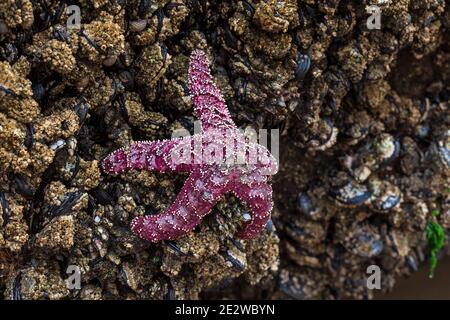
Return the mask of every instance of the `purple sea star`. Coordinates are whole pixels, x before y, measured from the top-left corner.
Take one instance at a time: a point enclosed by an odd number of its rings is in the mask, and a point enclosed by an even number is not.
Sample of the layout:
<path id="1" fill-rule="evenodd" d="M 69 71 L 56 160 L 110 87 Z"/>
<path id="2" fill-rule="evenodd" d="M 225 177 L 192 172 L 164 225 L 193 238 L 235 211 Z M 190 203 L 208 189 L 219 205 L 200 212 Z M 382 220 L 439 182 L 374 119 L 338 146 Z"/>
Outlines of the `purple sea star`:
<path id="1" fill-rule="evenodd" d="M 268 176 L 274 175 L 278 169 L 277 161 L 264 146 L 250 142 L 238 129 L 231 118 L 220 91 L 216 87 L 210 74 L 208 58 L 202 50 L 194 50 L 191 55 L 189 70 L 189 84 L 196 115 L 200 118 L 202 132 L 191 136 L 175 138 L 161 141 L 143 141 L 132 143 L 129 148 L 116 150 L 102 161 L 103 170 L 108 173 L 119 173 L 129 169 L 140 169 L 163 172 L 170 170 L 178 172 L 191 172 L 175 200 L 165 212 L 155 215 L 139 216 L 132 221 L 131 228 L 138 236 L 153 242 L 169 239 L 174 239 L 194 229 L 209 212 L 225 193 L 230 192 L 246 203 L 252 212 L 250 221 L 245 222 L 237 236 L 246 239 L 256 237 L 265 226 L 270 217 L 270 213 L 273 207 L 271 186 L 267 182 Z"/>

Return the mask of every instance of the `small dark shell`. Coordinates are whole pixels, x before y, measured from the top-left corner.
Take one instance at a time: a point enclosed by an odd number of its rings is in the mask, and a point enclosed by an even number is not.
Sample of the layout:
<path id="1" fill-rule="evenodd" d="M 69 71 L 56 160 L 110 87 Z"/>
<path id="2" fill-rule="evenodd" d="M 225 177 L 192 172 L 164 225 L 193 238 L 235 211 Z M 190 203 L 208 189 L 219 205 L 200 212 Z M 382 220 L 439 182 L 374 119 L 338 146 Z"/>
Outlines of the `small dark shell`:
<path id="1" fill-rule="evenodd" d="M 168 290 L 166 296 L 166 300 L 176 300 L 176 293 L 172 285 L 169 282 L 168 286 Z"/>
<path id="2" fill-rule="evenodd" d="M 16 38 L 17 44 L 20 48 L 21 46 L 27 43 L 31 43 L 32 41 L 33 33 L 26 31 L 22 31 L 17 33 L 16 34 Z"/>
<path id="3" fill-rule="evenodd" d="M 370 246 L 371 250 L 368 251 L 367 254 L 368 257 L 373 257 L 378 255 L 382 252 L 383 248 L 383 241 L 381 240 L 374 240 L 370 237 L 366 235 L 361 235 L 359 239 L 362 242 L 370 242 Z"/>
<path id="4" fill-rule="evenodd" d="M 171 15 L 171 10 L 175 8 L 185 6 L 185 4 L 181 3 L 170 2 L 166 4 L 164 8 L 164 12 L 165 16 L 169 17 L 170 19 Z"/>
<path id="5" fill-rule="evenodd" d="M 55 12 L 51 17 L 51 22 L 58 22 L 62 15 L 63 15 L 66 4 L 66 1 L 60 1 L 58 6 Z"/>
<path id="6" fill-rule="evenodd" d="M 385 158 L 383 162 L 386 163 L 388 163 L 392 161 L 398 157 L 400 153 L 401 147 L 400 141 L 397 139 L 396 138 L 393 142 L 394 146 L 393 147 L 393 152 L 386 158 Z"/>
<path id="7" fill-rule="evenodd" d="M 450 139 L 448 138 L 447 137 L 447 142 L 443 141 L 439 141 L 437 144 L 437 150 L 440 157 L 442 163 L 448 167 L 446 168 L 450 168 L 450 149 L 449 147 L 450 143 Z"/>
<path id="8" fill-rule="evenodd" d="M 116 62 L 117 61 L 117 57 L 116 55 L 113 55 L 109 56 L 103 60 L 103 65 L 109 67 L 113 66 Z"/>
<path id="9" fill-rule="evenodd" d="M 192 117 L 182 116 L 177 120 L 180 122 L 184 129 L 186 129 L 192 136 L 194 133 L 194 118 Z"/>
<path id="10" fill-rule="evenodd" d="M 225 250 L 227 251 L 223 252 L 223 255 L 226 260 L 231 263 L 232 267 L 236 269 L 237 271 L 241 271 L 245 270 L 245 263 L 237 258 L 233 256 L 232 252 L 229 250 Z"/>
<path id="11" fill-rule="evenodd" d="M 52 150 L 56 151 L 61 149 L 66 145 L 66 141 L 62 139 L 58 139 L 49 145 L 49 148 Z"/>
<path id="12" fill-rule="evenodd" d="M 35 191 L 30 183 L 26 177 L 20 174 L 14 174 L 13 177 L 15 188 L 18 193 L 26 198 L 32 198 L 34 194 Z"/>
<path id="13" fill-rule="evenodd" d="M 156 95 L 154 103 L 158 104 L 163 94 L 164 90 L 164 82 L 163 78 L 161 78 L 157 81 L 156 86 Z"/>
<path id="14" fill-rule="evenodd" d="M 6 225 L 9 221 L 9 206 L 8 201 L 5 194 L 2 192 L 0 192 L 0 203 L 2 210 L 2 212 L 3 226 L 7 226 Z"/>
<path id="15" fill-rule="evenodd" d="M 374 210 L 378 212 L 385 212 L 393 209 L 399 205 L 402 199 L 402 194 L 399 188 L 387 181 L 381 181 L 377 179 L 373 179 L 369 182 L 370 188 L 373 192 L 372 196 L 370 200 L 370 207 Z"/>
<path id="16" fill-rule="evenodd" d="M 159 39 L 159 36 L 161 31 L 163 27 L 164 15 L 164 10 L 162 9 L 160 9 L 156 11 L 157 19 L 157 23 L 156 38 Z"/>
<path id="17" fill-rule="evenodd" d="M 72 172 L 72 176 L 71 176 L 70 180 L 73 180 L 76 176 L 78 173 L 80 169 L 80 157 L 78 153 L 78 151 L 75 155 L 75 163 L 74 168 Z"/>
<path id="18" fill-rule="evenodd" d="M 420 98 L 422 99 L 419 99 L 418 103 L 417 103 L 419 111 L 423 118 L 424 114 L 425 116 L 430 107 L 429 100 L 424 98 Z"/>
<path id="19" fill-rule="evenodd" d="M 229 240 L 236 248 L 240 250 L 240 251 L 245 253 L 245 248 L 242 242 L 239 240 L 231 238 L 229 238 Z"/>
<path id="20" fill-rule="evenodd" d="M 128 121 L 129 117 L 128 112 L 123 94 L 119 94 L 116 100 L 117 105 L 121 116 Z"/>
<path id="21" fill-rule="evenodd" d="M 297 81 L 303 80 L 309 70 L 311 65 L 311 61 L 309 55 L 299 54 L 296 61 L 295 78 Z"/>
<path id="22" fill-rule="evenodd" d="M 151 6 L 152 2 L 151 0 L 142 0 L 139 2 L 138 11 L 138 16 L 141 18 L 145 18 L 149 11 Z"/>
<path id="23" fill-rule="evenodd" d="M 155 119 L 157 120 L 151 119 L 147 119 L 143 122 L 144 124 L 144 126 L 154 126 L 158 127 L 163 128 L 167 127 L 167 123 L 166 123 L 165 119 Z"/>
<path id="24" fill-rule="evenodd" d="M 44 98 L 45 94 L 45 88 L 42 83 L 37 83 L 32 86 L 33 96 L 36 99 L 34 100 L 40 101 Z"/>
<path id="25" fill-rule="evenodd" d="M 76 82 L 75 86 L 78 91 L 81 92 L 88 86 L 89 82 L 89 78 L 85 77 L 82 78 Z"/>
<path id="26" fill-rule="evenodd" d="M 95 195 L 97 200 L 99 204 L 104 205 L 109 205 L 114 203 L 114 198 L 106 191 L 102 189 L 100 189 L 96 191 Z"/>
<path id="27" fill-rule="evenodd" d="M 267 222 L 265 227 L 268 232 L 273 232 L 275 229 L 274 223 L 273 223 L 272 219 L 269 219 L 268 222 Z"/>
<path id="28" fill-rule="evenodd" d="M 317 139 L 314 139 L 310 141 L 310 145 L 313 150 L 320 150 L 322 151 L 327 149 L 334 145 L 336 141 L 337 133 L 338 135 L 338 130 L 334 125 L 333 121 L 329 118 L 328 117 L 322 119 L 324 125 L 323 128 L 323 134 L 320 135 L 322 136 L 317 136 Z"/>
<path id="29" fill-rule="evenodd" d="M 345 247 L 349 250 L 358 255 L 365 258 L 369 258 L 374 257 L 378 255 L 382 252 L 384 246 L 383 241 L 378 238 L 377 235 L 367 230 L 361 229 L 356 232 L 345 244 Z"/>
<path id="30" fill-rule="evenodd" d="M 176 80 L 177 84 L 181 86 L 183 90 L 183 92 L 185 96 L 189 96 L 190 94 L 190 90 L 188 84 L 185 82 L 180 80 Z"/>
<path id="31" fill-rule="evenodd" d="M 248 222 L 251 221 L 252 217 L 250 213 L 251 212 L 243 212 L 241 216 L 241 220 L 244 222 Z"/>
<path id="32" fill-rule="evenodd" d="M 415 272 L 418 270 L 418 265 L 416 259 L 412 256 L 409 255 L 405 257 L 405 263 L 407 267 L 408 267 L 410 271 Z"/>
<path id="33" fill-rule="evenodd" d="M 254 17 L 253 16 L 255 12 L 255 5 L 252 3 L 248 1 L 244 0 L 242 3 L 243 7 L 250 17 Z"/>
<path id="34" fill-rule="evenodd" d="M 429 150 L 429 154 L 439 167 L 439 168 L 448 170 L 449 168 L 450 170 L 450 133 L 446 133 L 446 135 L 443 139 L 436 141 L 432 143 Z"/>
<path id="35" fill-rule="evenodd" d="M 84 28 L 81 28 L 78 34 L 79 34 L 79 36 L 84 38 L 88 43 L 91 46 L 98 51 L 98 52 L 103 53 L 103 51 L 100 47 L 95 41 L 91 39 L 87 33 Z"/>
<path id="36" fill-rule="evenodd" d="M 360 205 L 370 198 L 373 192 L 369 188 L 364 185 L 357 184 L 351 181 L 349 181 L 344 185 L 340 187 L 330 189 L 330 195 L 340 203 L 345 205 L 354 206 Z"/>
<path id="37" fill-rule="evenodd" d="M 297 207 L 300 212 L 306 215 L 310 215 L 310 214 L 313 210 L 314 209 L 311 197 L 305 193 L 300 193 L 297 198 Z"/>
<path id="38" fill-rule="evenodd" d="M 52 18 L 52 16 L 50 13 L 44 12 L 38 15 L 39 20 L 36 20 L 37 29 L 35 29 L 39 32 L 46 30 L 48 28 Z"/>
<path id="39" fill-rule="evenodd" d="M 97 204 L 95 198 L 93 196 L 89 195 L 88 198 L 88 206 L 87 210 L 88 214 L 93 215 L 95 214 L 97 208 Z"/>
<path id="40" fill-rule="evenodd" d="M 380 209 L 384 211 L 390 210 L 395 207 L 400 203 L 401 197 L 398 195 L 388 195 L 386 199 L 385 198 L 381 204 L 381 208 Z"/>
<path id="41" fill-rule="evenodd" d="M 18 96 L 13 90 L 6 87 L 0 84 L 0 93 L 2 92 L 10 95 L 14 97 L 17 97 Z M 0 96 L 1 98 L 1 94 Z"/>
<path id="42" fill-rule="evenodd" d="M 418 125 L 418 127 L 416 129 L 416 133 L 417 137 L 421 138 L 422 139 L 426 138 L 429 135 L 430 131 L 430 126 L 428 122 L 425 122 L 425 123 Z"/>
<path id="43" fill-rule="evenodd" d="M 163 62 L 164 66 L 167 60 L 168 53 L 168 49 L 166 45 L 163 43 L 160 44 L 162 59 L 163 57 Z"/>
<path id="44" fill-rule="evenodd" d="M 119 273 L 122 277 L 126 284 L 130 287 L 131 287 L 131 284 L 129 275 L 127 271 L 123 266 L 124 265 L 121 265 L 119 271 Z"/>
<path id="45" fill-rule="evenodd" d="M 85 99 L 81 99 L 80 102 L 75 105 L 74 109 L 79 118 L 80 125 L 81 124 L 83 124 L 86 119 L 89 109 L 89 108 L 88 104 L 83 100 Z"/>
<path id="46" fill-rule="evenodd" d="M 26 127 L 27 128 L 26 135 L 24 141 L 24 145 L 28 148 L 26 149 L 31 149 L 33 145 L 34 141 L 34 135 L 35 131 L 32 125 L 31 124 L 27 124 Z"/>
<path id="47" fill-rule="evenodd" d="M 119 75 L 119 79 L 124 86 L 127 90 L 132 90 L 134 87 L 134 76 L 130 71 L 124 70 Z"/>
<path id="48" fill-rule="evenodd" d="M 22 272 L 19 272 L 15 278 L 14 280 L 12 294 L 12 300 L 22 300 L 21 284 L 22 276 Z"/>
<path id="49" fill-rule="evenodd" d="M 4 47 L 0 47 L 0 59 L 5 60 L 10 63 L 14 63 L 19 57 L 19 53 L 17 47 L 10 43 L 6 43 Z"/>
<path id="50" fill-rule="evenodd" d="M 247 91 L 248 81 L 244 79 L 240 78 L 238 78 L 235 83 L 236 89 L 236 96 L 238 100 L 238 101 L 242 102 L 246 99 L 247 93 Z"/>
<path id="51" fill-rule="evenodd" d="M 66 28 L 60 25 L 56 25 L 54 26 L 53 35 L 57 40 L 65 42 L 69 42 L 69 36 L 67 32 Z"/>
<path id="52" fill-rule="evenodd" d="M 180 247 L 179 247 L 175 241 L 167 240 L 169 241 L 164 241 L 164 244 L 173 252 L 180 255 L 186 255 L 186 253 L 182 251 Z"/>
<path id="53" fill-rule="evenodd" d="M 68 214 L 73 207 L 79 200 L 83 194 L 83 193 L 79 191 L 74 191 L 76 192 L 71 192 L 67 193 L 64 199 L 60 205 L 58 206 L 52 206 L 48 211 L 49 216 L 53 218 L 54 217 L 66 214 Z"/>
<path id="54" fill-rule="evenodd" d="M 306 241 L 317 238 L 316 230 L 309 228 L 299 220 L 296 220 L 292 219 L 292 220 L 285 223 L 285 234 L 293 240 L 300 243 L 304 243 Z"/>
<path id="55" fill-rule="evenodd" d="M 230 29 L 228 25 L 226 23 L 223 28 L 224 37 L 226 45 L 233 49 L 237 48 L 238 41 L 236 37 Z"/>

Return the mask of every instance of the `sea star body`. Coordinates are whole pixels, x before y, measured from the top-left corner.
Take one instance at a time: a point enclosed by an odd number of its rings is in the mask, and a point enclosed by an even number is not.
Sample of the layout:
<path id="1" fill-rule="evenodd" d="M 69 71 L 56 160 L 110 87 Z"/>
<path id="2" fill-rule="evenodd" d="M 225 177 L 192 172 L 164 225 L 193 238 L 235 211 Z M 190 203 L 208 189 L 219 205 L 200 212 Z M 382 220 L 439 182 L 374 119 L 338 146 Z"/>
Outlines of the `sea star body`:
<path id="1" fill-rule="evenodd" d="M 202 50 L 194 50 L 191 55 L 189 70 L 189 84 L 195 111 L 201 122 L 201 133 L 190 136 L 158 141 L 143 141 L 132 143 L 129 148 L 116 150 L 102 161 L 103 170 L 108 173 L 119 173 L 129 169 L 161 171 L 191 172 L 175 200 L 165 212 L 155 215 L 140 216 L 133 220 L 131 226 L 133 231 L 141 237 L 153 242 L 174 239 L 194 229 L 221 198 L 224 193 L 231 192 L 248 205 L 252 213 L 250 221 L 245 222 L 238 235 L 245 239 L 257 237 L 269 219 L 273 205 L 272 198 L 272 188 L 267 182 L 268 177 L 275 174 L 278 169 L 277 161 L 264 146 L 251 142 L 241 133 L 232 120 L 222 95 L 215 85 L 210 73 L 208 58 Z"/>

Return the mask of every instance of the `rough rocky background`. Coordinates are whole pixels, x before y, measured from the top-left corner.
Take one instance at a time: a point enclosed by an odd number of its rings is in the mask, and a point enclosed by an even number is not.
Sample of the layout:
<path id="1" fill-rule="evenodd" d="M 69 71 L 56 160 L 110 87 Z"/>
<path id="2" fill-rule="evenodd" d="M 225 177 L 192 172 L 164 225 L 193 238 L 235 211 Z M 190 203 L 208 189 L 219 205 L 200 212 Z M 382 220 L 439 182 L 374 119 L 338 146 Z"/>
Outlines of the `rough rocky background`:
<path id="1" fill-rule="evenodd" d="M 425 237 L 427 223 L 434 220 L 450 231 L 450 112 L 450 5 L 443 0 L 379 1 L 382 12 L 382 30 L 366 30 L 366 6 L 377 3 L 353 0 L 255 1 L 138 0 L 0 0 L 0 298 L 8 299 L 114 299 L 281 298 L 306 299 L 372 298 L 372 292 L 366 288 L 366 267 L 375 263 L 383 270 L 382 291 L 390 291 L 397 277 L 410 274 L 429 259 L 430 251 Z M 197 230 L 176 241 L 154 244 L 138 239 L 129 229 L 129 222 L 137 215 L 159 213 L 170 204 L 183 182 L 184 175 L 135 172 L 109 177 L 100 171 L 99 162 L 109 152 L 134 140 L 168 138 L 176 128 L 194 129 L 187 79 L 188 54 L 195 48 L 205 49 L 213 62 L 213 74 L 238 125 L 280 130 L 280 172 L 274 180 L 275 210 L 264 234 L 255 241 L 241 241 L 233 236 L 247 209 L 231 196 L 224 198 Z M 82 289 L 70 291 L 65 284 L 67 266 L 78 265 L 82 272 Z M 73 4 L 80 6 L 82 29 L 68 29 L 66 7 Z"/>

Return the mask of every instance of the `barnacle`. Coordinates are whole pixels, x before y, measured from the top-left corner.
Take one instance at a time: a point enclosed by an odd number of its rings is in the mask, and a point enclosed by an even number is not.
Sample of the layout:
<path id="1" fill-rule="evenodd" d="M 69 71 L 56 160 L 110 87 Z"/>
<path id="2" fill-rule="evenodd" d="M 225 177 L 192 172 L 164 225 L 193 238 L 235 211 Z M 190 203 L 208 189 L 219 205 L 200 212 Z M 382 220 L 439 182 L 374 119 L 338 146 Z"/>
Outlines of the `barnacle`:
<path id="1" fill-rule="evenodd" d="M 32 97 L 31 82 L 25 78 L 25 74 L 21 73 L 21 65 L 18 61 L 14 66 L 12 66 L 6 62 L 0 62 L 0 101 L 2 102 L 0 108 L 6 115 L 24 123 L 29 122 L 39 114 L 38 106 L 36 102 Z"/>
<path id="2" fill-rule="evenodd" d="M 47 42 L 46 43 L 42 51 L 42 56 L 44 63 L 49 64 L 50 68 L 62 74 L 69 74 L 74 69 L 75 65 L 75 58 L 72 54 L 72 51 L 69 45 L 64 42 L 54 39 Z"/>
<path id="3" fill-rule="evenodd" d="M 3 20 L 9 28 L 15 28 L 19 26 L 23 27 L 24 29 L 28 29 L 32 26 L 34 21 L 32 0 L 23 0 L 19 1 L 11 0 L 4 0 L 0 5 L 0 20 Z"/>
<path id="4" fill-rule="evenodd" d="M 85 25 L 79 32 L 80 46 L 84 56 L 85 54 L 91 61 L 100 62 L 110 57 L 116 57 L 124 51 L 125 47 L 125 40 L 121 26 L 113 21 L 113 17 L 105 13 L 101 13 L 98 20 L 95 20 L 89 24 Z"/>

